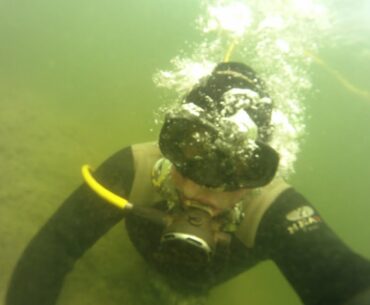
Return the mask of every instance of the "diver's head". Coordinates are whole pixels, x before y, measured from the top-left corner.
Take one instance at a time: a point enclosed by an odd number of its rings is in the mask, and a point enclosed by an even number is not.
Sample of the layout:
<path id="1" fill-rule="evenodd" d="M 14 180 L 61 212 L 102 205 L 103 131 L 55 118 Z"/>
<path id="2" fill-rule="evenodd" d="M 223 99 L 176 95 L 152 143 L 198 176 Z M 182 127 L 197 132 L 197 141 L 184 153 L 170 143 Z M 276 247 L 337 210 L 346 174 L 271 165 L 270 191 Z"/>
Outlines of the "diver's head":
<path id="1" fill-rule="evenodd" d="M 273 178 L 277 169 L 279 157 L 275 150 L 268 145 L 268 141 L 271 135 L 271 125 L 272 102 L 265 90 L 264 85 L 253 70 L 244 64 L 235 62 L 219 63 L 210 75 L 201 80 L 185 97 L 184 101 L 175 109 L 168 112 L 160 134 L 159 145 L 164 156 L 170 160 L 181 174 L 199 184 L 209 187 L 230 190 L 259 187 L 268 184 Z"/>

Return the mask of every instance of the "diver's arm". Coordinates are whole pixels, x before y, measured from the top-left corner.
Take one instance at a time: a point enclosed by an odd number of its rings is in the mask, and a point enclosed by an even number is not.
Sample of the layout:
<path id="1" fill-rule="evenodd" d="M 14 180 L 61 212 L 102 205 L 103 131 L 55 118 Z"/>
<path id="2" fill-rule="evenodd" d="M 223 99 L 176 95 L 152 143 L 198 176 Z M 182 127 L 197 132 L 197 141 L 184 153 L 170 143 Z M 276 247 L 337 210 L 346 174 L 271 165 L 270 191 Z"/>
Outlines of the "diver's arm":
<path id="1" fill-rule="evenodd" d="M 60 291 L 65 276 L 72 269 L 74 264 L 83 254 L 89 248 L 114 225 L 121 220 L 123 216 L 122 211 L 100 199 L 87 185 L 83 184 L 67 199 L 27 246 L 18 263 L 12 276 L 6 298 L 6 305 L 51 305 L 55 303 Z M 131 188 L 134 174 L 132 153 L 130 148 L 125 148 L 106 160 L 97 170 L 94 174 L 95 178 L 115 193 L 126 197 Z"/>
<path id="2" fill-rule="evenodd" d="M 261 251 L 274 261 L 306 305 L 343 305 L 356 295 L 370 287 L 370 262 L 354 252 L 338 238 L 322 219 L 313 206 L 302 196 L 293 189 L 288 189 L 280 195 L 265 214 L 258 230 L 256 244 Z M 360 305 L 370 305 L 369 299 L 366 303 Z M 347 303 L 353 305 L 358 303 Z"/>

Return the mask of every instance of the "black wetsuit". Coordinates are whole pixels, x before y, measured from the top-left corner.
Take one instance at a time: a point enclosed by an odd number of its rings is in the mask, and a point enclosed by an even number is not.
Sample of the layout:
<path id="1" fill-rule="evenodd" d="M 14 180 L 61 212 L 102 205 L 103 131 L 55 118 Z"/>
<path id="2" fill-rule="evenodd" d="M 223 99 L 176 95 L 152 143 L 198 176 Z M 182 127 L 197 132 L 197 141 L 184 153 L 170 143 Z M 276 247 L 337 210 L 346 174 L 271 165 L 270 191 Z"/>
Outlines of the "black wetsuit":
<path id="1" fill-rule="evenodd" d="M 347 247 L 331 230 L 325 223 L 309 202 L 292 188 L 289 188 L 279 195 L 264 215 L 258 228 L 254 248 L 247 248 L 236 236 L 232 238 L 230 257 L 226 268 L 215 268 L 210 277 L 201 279 L 204 289 L 210 288 L 250 268 L 263 260 L 273 260 L 297 293 L 305 305 L 344 305 L 353 297 L 370 287 L 370 263 Z M 111 228 L 123 219 L 122 211 L 100 199 L 85 183 L 77 189 L 62 205 L 32 240 L 21 257 L 12 276 L 6 299 L 6 305 L 54 305 L 59 295 L 65 276 L 72 270 L 74 264 L 91 246 Z M 98 168 L 94 176 L 113 192 L 125 197 L 130 193 L 135 173 L 131 148 L 126 148 L 113 155 Z M 159 233 L 149 226 L 141 224 L 139 219 L 130 216 L 125 223 L 129 233 L 139 251 L 151 262 L 155 262 L 147 250 L 155 248 L 158 244 Z M 301 206 L 310 207 L 314 211 L 309 219 L 295 214 Z M 370 305 L 370 296 L 365 294 L 349 305 Z M 135 240 L 144 234 L 146 242 L 139 245 Z"/>

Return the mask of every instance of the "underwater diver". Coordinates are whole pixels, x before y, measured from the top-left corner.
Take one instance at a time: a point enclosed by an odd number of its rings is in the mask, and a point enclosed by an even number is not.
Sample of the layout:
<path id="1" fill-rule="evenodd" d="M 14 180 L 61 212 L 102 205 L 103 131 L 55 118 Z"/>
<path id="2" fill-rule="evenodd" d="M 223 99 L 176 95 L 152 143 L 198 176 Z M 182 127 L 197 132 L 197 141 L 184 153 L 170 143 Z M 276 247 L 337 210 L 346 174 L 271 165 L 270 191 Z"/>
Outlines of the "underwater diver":
<path id="1" fill-rule="evenodd" d="M 210 289 L 250 269 L 261 261 L 272 260 L 291 285 L 304 305 L 370 305 L 370 262 L 356 253 L 340 240 L 325 222 L 314 206 L 279 175 L 279 155 L 270 144 L 275 134 L 270 118 L 275 105 L 266 90 L 266 86 L 249 66 L 237 62 L 222 62 L 187 93 L 182 101 L 166 113 L 158 142 L 137 144 L 124 148 L 109 158 L 92 174 L 85 167 L 86 182 L 72 193 L 28 245 L 15 268 L 6 297 L 6 305 L 56 305 L 65 278 L 79 258 L 115 225 L 123 220 L 130 238 L 136 249 L 164 280 L 169 290 L 177 293 L 185 299 L 189 296 L 200 297 L 193 303 L 198 305 Z M 116 196 L 129 199 L 122 204 L 123 210 L 109 204 L 101 196 L 99 186 Z M 191 304 L 172 301 L 167 304 Z"/>

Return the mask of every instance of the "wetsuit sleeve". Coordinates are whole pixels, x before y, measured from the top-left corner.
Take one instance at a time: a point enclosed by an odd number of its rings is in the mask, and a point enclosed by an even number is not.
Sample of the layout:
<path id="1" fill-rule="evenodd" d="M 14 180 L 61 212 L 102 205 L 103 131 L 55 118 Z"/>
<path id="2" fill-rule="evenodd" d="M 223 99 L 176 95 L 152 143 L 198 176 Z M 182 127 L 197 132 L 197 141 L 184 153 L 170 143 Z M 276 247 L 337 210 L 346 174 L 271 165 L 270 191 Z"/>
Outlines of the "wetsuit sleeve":
<path id="1" fill-rule="evenodd" d="M 354 297 L 370 287 L 370 262 L 353 251 L 335 235 L 312 205 L 301 195 L 293 189 L 288 189 L 280 195 L 265 214 L 258 231 L 256 239 L 256 246 L 265 257 L 273 260 L 300 297 L 305 305 L 343 305 Z M 366 302 L 360 303 L 364 305 L 370 305 L 369 293 Z"/>
<path id="2" fill-rule="evenodd" d="M 55 303 L 60 292 L 66 274 L 72 269 L 75 262 L 103 235 L 114 225 L 121 220 L 123 216 L 121 211 L 99 198 L 87 185 L 83 184 L 74 192 L 65 201 L 27 246 L 16 267 L 12 276 L 6 298 L 6 305 L 50 305 Z M 115 193 L 125 196 L 130 192 L 134 174 L 131 148 L 127 148 L 118 152 L 103 163 L 93 175 L 96 179 Z"/>

